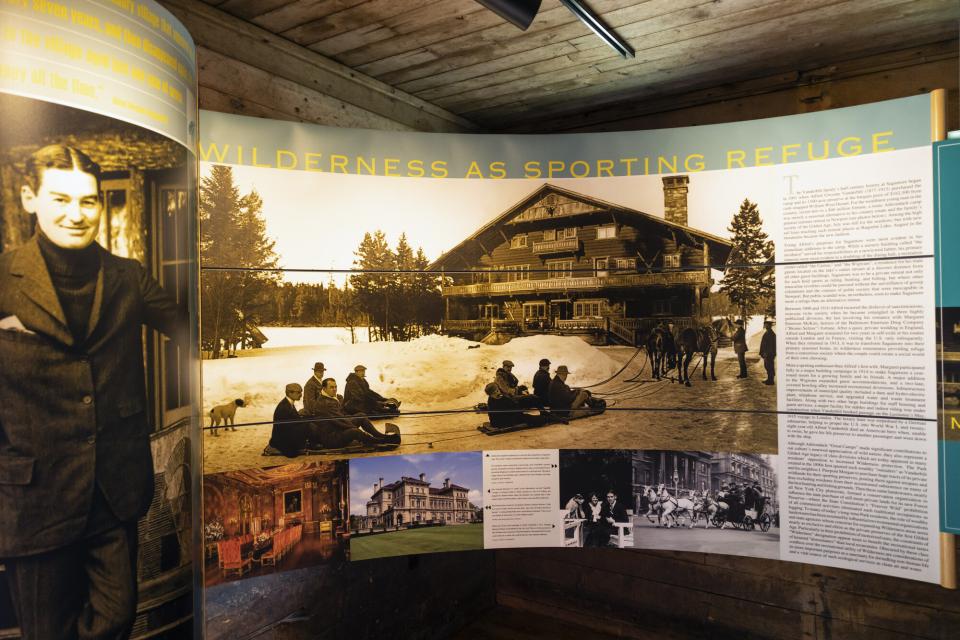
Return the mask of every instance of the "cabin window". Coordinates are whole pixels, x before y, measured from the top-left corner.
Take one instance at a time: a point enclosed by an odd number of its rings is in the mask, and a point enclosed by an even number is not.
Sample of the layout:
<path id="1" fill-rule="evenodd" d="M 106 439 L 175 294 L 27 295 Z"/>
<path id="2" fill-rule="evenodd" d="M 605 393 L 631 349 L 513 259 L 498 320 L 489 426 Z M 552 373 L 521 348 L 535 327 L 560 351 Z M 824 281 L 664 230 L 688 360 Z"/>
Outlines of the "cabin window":
<path id="1" fill-rule="evenodd" d="M 616 238 L 617 232 L 617 228 L 615 224 L 610 225 L 605 225 L 597 227 L 597 239 L 612 239 Z"/>
<path id="2" fill-rule="evenodd" d="M 604 300 L 583 300 L 574 303 L 574 317 L 601 317 L 601 314 L 606 305 Z"/>
<path id="3" fill-rule="evenodd" d="M 664 267 L 669 269 L 672 268 L 680 268 L 680 253 L 675 253 L 673 254 L 664 254 Z"/>
<path id="4" fill-rule="evenodd" d="M 615 268 L 620 271 L 626 271 L 624 270 L 635 271 L 636 269 L 636 258 L 617 258 L 615 262 Z"/>
<path id="5" fill-rule="evenodd" d="M 479 306 L 479 314 L 481 319 L 500 319 L 500 308 L 498 304 L 484 304 Z"/>
<path id="6" fill-rule="evenodd" d="M 510 281 L 529 280 L 529 265 L 516 265 L 512 266 L 506 266 L 501 269 L 506 272 L 505 276 L 505 280 L 509 282 Z"/>
<path id="7" fill-rule="evenodd" d="M 543 232 L 543 241 L 555 241 L 557 236 L 557 229 L 548 229 Z"/>
<path id="8" fill-rule="evenodd" d="M 547 261 L 546 265 L 548 272 L 548 278 L 568 278 L 572 277 L 573 264 L 573 260 L 558 260 L 556 261 Z"/>
<path id="9" fill-rule="evenodd" d="M 523 315 L 524 319 L 544 319 L 547 317 L 546 308 L 546 304 L 543 302 L 536 302 L 532 303 L 524 303 L 523 308 Z"/>
<path id="10" fill-rule="evenodd" d="M 653 315 L 672 315 L 672 302 L 669 300 L 653 300 L 652 305 Z"/>
<path id="11" fill-rule="evenodd" d="M 511 249 L 523 248 L 527 247 L 527 234 L 519 234 L 511 237 Z"/>
<path id="12" fill-rule="evenodd" d="M 604 257 L 605 258 L 594 258 L 594 273 L 596 277 L 607 277 L 608 273 L 608 259 Z"/>
<path id="13" fill-rule="evenodd" d="M 557 239 L 572 239 L 577 237 L 577 230 L 576 226 L 571 228 L 565 228 L 557 230 Z"/>

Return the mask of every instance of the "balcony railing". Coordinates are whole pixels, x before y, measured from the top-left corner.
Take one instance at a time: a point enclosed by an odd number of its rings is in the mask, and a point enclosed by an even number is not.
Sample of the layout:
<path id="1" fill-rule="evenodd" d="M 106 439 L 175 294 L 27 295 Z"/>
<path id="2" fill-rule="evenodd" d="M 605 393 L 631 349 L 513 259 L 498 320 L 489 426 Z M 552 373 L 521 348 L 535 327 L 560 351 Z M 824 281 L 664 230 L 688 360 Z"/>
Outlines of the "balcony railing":
<path id="1" fill-rule="evenodd" d="M 557 240 L 537 242 L 533 242 L 533 253 L 538 255 L 568 253 L 574 253 L 580 251 L 581 247 L 581 242 L 577 237 Z"/>
<path id="2" fill-rule="evenodd" d="M 602 277 L 598 276 L 551 278 L 447 286 L 442 288 L 443 296 L 506 295 L 525 293 L 586 290 L 598 290 L 604 288 L 637 287 L 683 285 L 707 285 L 711 283 L 707 270 L 697 270 L 642 274 L 615 274 Z"/>

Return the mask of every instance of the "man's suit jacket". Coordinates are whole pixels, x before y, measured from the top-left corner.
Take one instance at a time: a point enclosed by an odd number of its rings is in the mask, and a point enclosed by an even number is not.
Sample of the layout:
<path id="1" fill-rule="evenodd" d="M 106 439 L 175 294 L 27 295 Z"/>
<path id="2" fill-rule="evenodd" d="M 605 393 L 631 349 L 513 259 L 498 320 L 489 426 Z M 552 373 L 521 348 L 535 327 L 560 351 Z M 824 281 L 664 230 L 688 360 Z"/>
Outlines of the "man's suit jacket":
<path id="1" fill-rule="evenodd" d="M 627 522 L 627 516 L 624 505 L 619 500 L 611 507 L 607 501 L 602 501 L 601 514 L 601 524 L 608 528 L 612 528 L 611 524 L 607 522 L 606 518 L 612 517 L 615 522 Z"/>
<path id="2" fill-rule="evenodd" d="M 321 404 L 322 389 L 321 382 L 317 380 L 315 374 L 310 377 L 303 386 L 303 409 L 304 415 L 313 416 L 317 415 L 320 410 Z"/>
<path id="3" fill-rule="evenodd" d="M 0 329 L 0 557 L 25 556 L 61 547 L 78 539 L 84 530 L 96 482 L 117 518 L 124 521 L 136 519 L 147 511 L 153 495 L 153 473 L 144 382 L 142 327 L 144 323 L 173 336 L 188 329 L 188 317 L 136 261 L 117 257 L 102 249 L 100 267 L 87 338 L 75 343 L 35 237 L 19 248 L 0 255 L 0 320 L 16 318 L 26 330 Z"/>
<path id="4" fill-rule="evenodd" d="M 278 404 L 273 414 L 273 427 L 269 445 L 284 453 L 288 457 L 296 457 L 306 446 L 306 423 L 302 421 L 300 414 L 290 401 L 285 397 Z"/>

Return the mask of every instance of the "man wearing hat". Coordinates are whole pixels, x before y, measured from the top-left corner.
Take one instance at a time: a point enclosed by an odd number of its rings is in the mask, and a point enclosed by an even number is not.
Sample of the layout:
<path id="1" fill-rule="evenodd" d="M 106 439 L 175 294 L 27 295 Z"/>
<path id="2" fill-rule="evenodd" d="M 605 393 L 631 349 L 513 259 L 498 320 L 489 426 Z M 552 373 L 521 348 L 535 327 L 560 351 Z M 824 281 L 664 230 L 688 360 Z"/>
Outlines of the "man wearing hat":
<path id="1" fill-rule="evenodd" d="M 391 414 L 399 414 L 400 401 L 395 398 L 386 398 L 371 389 L 369 384 L 365 378 L 367 368 L 362 364 L 355 367 L 353 373 L 348 375 L 344 390 L 343 409 L 346 414 L 380 415 Z"/>
<path id="2" fill-rule="evenodd" d="M 545 406 L 549 406 L 549 389 L 551 380 L 549 372 L 550 362 L 548 359 L 541 359 L 539 363 L 539 370 L 535 373 L 532 384 L 534 391 L 534 395 L 540 399 Z"/>
<path id="3" fill-rule="evenodd" d="M 747 368 L 745 354 L 747 350 L 747 346 L 743 320 L 739 319 L 735 321 L 737 328 L 732 338 L 733 347 L 738 359 L 740 371 L 737 379 L 743 379 L 748 377 L 747 372 Z"/>
<path id="4" fill-rule="evenodd" d="M 533 408 L 542 408 L 544 404 L 540 399 L 527 393 L 527 387 L 519 385 L 519 379 L 511 372 L 515 364 L 509 360 L 504 360 L 501 367 L 496 372 L 495 381 L 504 396 L 516 399 L 521 407 L 526 409 Z"/>
<path id="5" fill-rule="evenodd" d="M 555 376 L 549 386 L 549 404 L 553 413 L 565 418 L 573 419 L 585 416 L 593 413 L 587 406 L 591 395 L 589 391 L 582 389 L 572 389 L 564 383 L 570 373 L 567 365 L 561 365 L 556 368 Z"/>
<path id="6" fill-rule="evenodd" d="M 761 341 L 759 354 L 763 360 L 767 376 L 766 380 L 762 381 L 766 385 L 774 385 L 776 348 L 776 335 L 772 329 L 773 321 L 767 319 L 764 323 L 764 333 Z"/>
<path id="7" fill-rule="evenodd" d="M 324 378 L 325 365 L 321 362 L 315 362 L 313 369 L 313 375 L 305 383 L 303 389 L 303 415 L 308 416 L 317 416 L 321 409 L 322 381 Z"/>

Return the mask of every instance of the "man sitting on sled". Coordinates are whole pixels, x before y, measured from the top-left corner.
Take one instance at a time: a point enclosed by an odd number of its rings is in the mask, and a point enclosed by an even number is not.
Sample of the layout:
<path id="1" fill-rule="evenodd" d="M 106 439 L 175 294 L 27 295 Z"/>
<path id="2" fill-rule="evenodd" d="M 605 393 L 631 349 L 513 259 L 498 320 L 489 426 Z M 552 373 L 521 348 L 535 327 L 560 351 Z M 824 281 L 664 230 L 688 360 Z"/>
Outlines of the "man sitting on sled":
<path id="1" fill-rule="evenodd" d="M 332 378 L 327 378 L 322 381 L 319 405 L 313 417 L 315 421 L 309 424 L 309 437 L 311 448 L 334 449 L 357 445 L 380 449 L 385 448 L 395 448 L 402 442 L 397 426 L 387 423 L 385 433 L 380 433 L 366 417 L 345 414 L 338 396 L 336 381 Z"/>
<path id="2" fill-rule="evenodd" d="M 584 389 L 572 389 L 564 383 L 569 374 L 568 366 L 560 365 L 556 370 L 556 374 L 550 384 L 549 393 L 551 412 L 559 416 L 570 420 L 601 413 L 605 410 L 606 405 L 605 401 L 592 398 L 590 392 Z"/>
<path id="3" fill-rule="evenodd" d="M 357 365 L 352 373 L 347 377 L 344 392 L 343 409 L 346 414 L 359 414 L 377 416 L 399 414 L 400 401 L 394 398 L 385 398 L 371 389 L 369 384 L 365 378 L 366 372 L 366 367 L 362 365 Z"/>
<path id="4" fill-rule="evenodd" d="M 487 408 L 490 426 L 493 429 L 505 429 L 525 425 L 531 427 L 537 427 L 545 425 L 548 421 L 545 416 L 531 413 L 526 413 L 517 398 L 504 394 L 497 382 L 492 382 L 486 385 L 485 390 L 488 397 Z"/>

